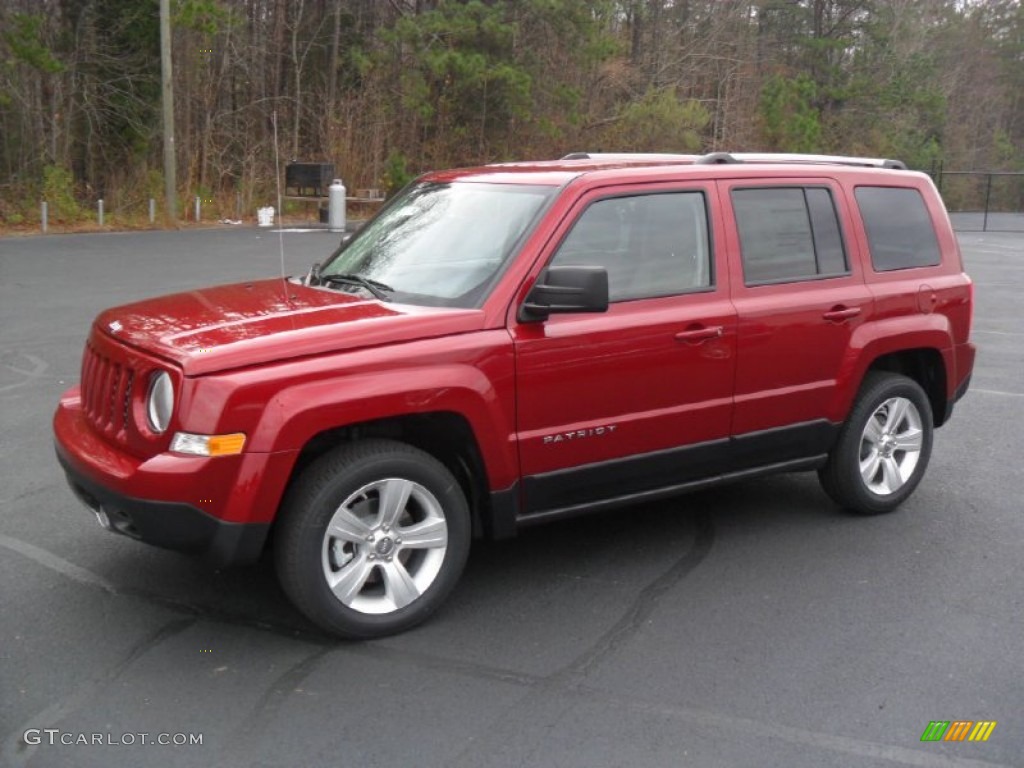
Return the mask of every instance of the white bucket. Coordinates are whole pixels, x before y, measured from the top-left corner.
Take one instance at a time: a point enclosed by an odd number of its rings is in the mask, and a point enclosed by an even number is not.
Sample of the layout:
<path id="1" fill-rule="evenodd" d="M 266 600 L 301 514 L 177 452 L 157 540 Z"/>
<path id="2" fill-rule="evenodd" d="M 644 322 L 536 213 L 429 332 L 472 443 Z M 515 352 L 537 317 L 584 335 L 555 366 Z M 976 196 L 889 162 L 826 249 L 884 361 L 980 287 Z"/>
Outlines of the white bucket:
<path id="1" fill-rule="evenodd" d="M 275 210 L 273 206 L 268 206 L 257 209 L 258 226 L 263 227 L 269 227 L 273 226 Z"/>

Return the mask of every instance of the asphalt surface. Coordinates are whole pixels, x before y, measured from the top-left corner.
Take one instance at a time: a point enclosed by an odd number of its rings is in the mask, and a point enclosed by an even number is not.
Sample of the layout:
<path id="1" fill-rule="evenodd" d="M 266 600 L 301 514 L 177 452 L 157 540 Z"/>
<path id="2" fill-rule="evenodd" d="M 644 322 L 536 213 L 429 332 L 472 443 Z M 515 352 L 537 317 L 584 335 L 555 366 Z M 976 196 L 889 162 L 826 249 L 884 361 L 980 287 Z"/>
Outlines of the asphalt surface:
<path id="1" fill-rule="evenodd" d="M 0 239 L 0 767 L 162 766 L 546 766 L 600 768 L 607 766 L 1024 766 L 1024 621 L 1022 617 L 1024 345 L 1019 306 L 1024 284 L 1024 234 L 963 234 L 967 266 L 978 284 L 975 338 L 981 349 L 971 391 L 937 437 L 929 473 L 915 495 L 893 515 L 861 520 L 842 513 L 827 500 L 811 474 L 749 482 L 654 505 L 529 530 L 512 541 L 478 545 L 454 597 L 427 625 L 397 637 L 366 643 L 336 643 L 319 634 L 291 608 L 277 586 L 269 563 L 225 572 L 102 531 L 68 491 L 51 450 L 50 419 L 60 393 L 77 380 L 81 350 L 90 319 L 102 308 L 150 295 L 279 273 L 278 237 L 264 230 L 227 230 Z M 931 720 L 996 720 L 998 724 L 987 743 L 921 743 L 921 735 Z M 331 250 L 336 236 L 316 232 L 285 234 L 286 270 L 298 273 Z M 202 744 L 154 745 L 159 734 L 201 736 Z"/>

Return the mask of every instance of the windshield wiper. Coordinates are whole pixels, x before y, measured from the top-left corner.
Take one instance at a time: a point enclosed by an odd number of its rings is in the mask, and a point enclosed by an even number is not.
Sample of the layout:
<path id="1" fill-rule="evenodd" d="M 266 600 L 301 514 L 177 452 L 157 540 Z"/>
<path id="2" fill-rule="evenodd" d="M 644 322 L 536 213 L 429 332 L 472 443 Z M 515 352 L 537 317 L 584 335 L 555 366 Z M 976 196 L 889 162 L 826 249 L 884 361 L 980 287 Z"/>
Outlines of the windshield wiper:
<path id="1" fill-rule="evenodd" d="M 381 282 L 367 278 L 361 275 L 350 273 L 341 274 L 319 275 L 319 284 L 335 282 L 350 285 L 356 285 L 364 288 L 372 294 L 375 298 L 385 301 L 391 301 L 385 291 L 394 293 L 395 289 Z"/>

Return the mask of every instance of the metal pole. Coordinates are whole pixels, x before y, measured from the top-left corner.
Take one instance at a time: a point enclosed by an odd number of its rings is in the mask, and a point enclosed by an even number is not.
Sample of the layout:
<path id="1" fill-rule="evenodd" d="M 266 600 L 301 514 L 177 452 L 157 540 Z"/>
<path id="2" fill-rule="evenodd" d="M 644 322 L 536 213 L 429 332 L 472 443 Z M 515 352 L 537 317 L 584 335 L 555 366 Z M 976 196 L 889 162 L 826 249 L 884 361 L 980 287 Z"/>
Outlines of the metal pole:
<path id="1" fill-rule="evenodd" d="M 43 234 L 46 234 L 48 230 L 48 205 L 47 201 L 42 201 L 41 206 L 41 230 Z"/>
<path id="2" fill-rule="evenodd" d="M 149 220 L 151 224 L 155 224 L 155 220 L 156 208 L 155 199 L 151 198 L 149 200 Z"/>
<path id="3" fill-rule="evenodd" d="M 985 199 L 984 208 L 983 227 L 982 232 L 987 231 L 987 225 L 989 210 L 992 182 L 992 173 L 987 174 L 987 179 Z"/>
<path id="4" fill-rule="evenodd" d="M 174 132 L 174 107 L 170 7 L 170 0 L 159 0 L 161 64 L 163 148 L 163 166 L 165 181 L 166 214 L 172 224 L 177 221 L 176 195 L 176 158 Z"/>
<path id="5" fill-rule="evenodd" d="M 195 220 L 198 224 L 201 218 L 201 199 L 198 195 L 195 198 Z"/>
<path id="6" fill-rule="evenodd" d="M 98 199 L 98 223 L 101 228 L 104 224 L 104 203 L 103 199 Z"/>

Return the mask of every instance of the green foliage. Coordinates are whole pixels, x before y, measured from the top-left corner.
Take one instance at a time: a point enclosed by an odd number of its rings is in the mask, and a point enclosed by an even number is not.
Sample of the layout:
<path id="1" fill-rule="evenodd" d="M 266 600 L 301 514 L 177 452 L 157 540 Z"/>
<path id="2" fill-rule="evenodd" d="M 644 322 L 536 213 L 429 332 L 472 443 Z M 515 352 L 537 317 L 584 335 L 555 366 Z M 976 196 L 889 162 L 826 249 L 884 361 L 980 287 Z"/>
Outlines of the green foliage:
<path id="1" fill-rule="evenodd" d="M 404 53 L 402 80 L 402 106 L 424 119 L 437 118 L 440 128 L 464 134 L 469 125 L 487 125 L 512 117 L 526 117 L 529 108 L 532 80 L 528 72 L 515 61 L 512 48 L 516 27 L 507 19 L 505 2 L 486 4 L 477 0 L 464 3 L 446 3 L 422 14 L 399 17 L 393 29 L 383 34 Z"/>
<path id="2" fill-rule="evenodd" d="M 650 87 L 641 99 L 626 106 L 620 114 L 619 118 L 605 134 L 605 143 L 617 150 L 647 151 L 692 152 L 698 151 L 702 145 L 701 132 L 710 120 L 710 114 L 698 101 L 680 101 L 672 88 L 655 89 Z"/>
<path id="3" fill-rule="evenodd" d="M 408 159 L 400 152 L 393 150 L 389 154 L 385 162 L 385 167 L 382 180 L 387 196 L 390 197 L 409 183 L 415 177 L 408 167 Z"/>
<path id="4" fill-rule="evenodd" d="M 42 190 L 43 200 L 47 202 L 49 207 L 49 216 L 52 221 L 71 222 L 76 221 L 82 217 L 82 211 L 74 196 L 73 179 L 71 172 L 66 168 L 54 165 L 47 165 L 43 170 L 43 186 Z"/>
<path id="5" fill-rule="evenodd" d="M 1024 171 L 1024 147 L 1015 144 L 1008 133 L 1002 129 L 996 129 L 993 136 L 994 154 L 994 169 L 1008 171 Z"/>
<path id="6" fill-rule="evenodd" d="M 776 74 L 766 81 L 761 91 L 760 112 L 763 134 L 769 149 L 790 152 L 813 152 L 819 149 L 822 131 L 820 115 L 814 104 L 817 94 L 816 84 L 806 75 L 802 74 L 792 78 Z"/>
<path id="7" fill-rule="evenodd" d="M 9 29 L 3 31 L 2 38 L 9 48 L 15 60 L 25 64 L 41 72 L 52 74 L 63 71 L 64 66 L 44 43 L 42 37 L 42 28 L 45 20 L 42 15 L 33 15 L 22 13 L 14 13 L 11 19 Z"/>
<path id="8" fill-rule="evenodd" d="M 172 0 L 176 50 L 175 87 L 181 188 L 189 191 L 178 210 L 190 210 L 190 193 L 202 181 L 229 202 L 238 193 L 244 206 L 270 189 L 272 113 L 305 155 L 344 164 L 350 183 L 396 190 L 418 170 L 504 159 L 554 157 L 568 149 L 697 151 L 706 146 L 895 157 L 915 167 L 1024 169 L 1024 4 L 1017 0 L 770 0 L 747 3 L 704 0 L 301 0 Z M 164 198 L 160 165 L 160 74 L 157 0 L 0 0 L 0 178 L 4 219 L 14 210 L 31 223 L 38 212 L 39 186 L 49 164 L 53 215 L 61 217 L 61 190 L 74 217 L 70 168 L 80 189 L 103 190 L 111 208 L 144 210 L 147 197 Z M 299 65 L 302 94 L 294 94 Z"/>
<path id="9" fill-rule="evenodd" d="M 153 169 L 149 169 L 146 174 L 144 193 L 147 200 L 151 198 L 161 201 L 164 194 L 164 176 L 162 170 Z"/>
<path id="10" fill-rule="evenodd" d="M 159 64 L 159 21 L 157 0 L 95 0 L 91 10 L 96 28 L 96 52 L 83 73 L 95 91 L 95 109 L 102 110 L 104 118 L 98 128 L 104 142 L 118 154 L 134 159 L 144 154 L 150 149 L 160 102 Z"/>
<path id="11" fill-rule="evenodd" d="M 173 22 L 175 26 L 213 36 L 226 27 L 231 18 L 230 12 L 220 0 L 178 0 L 175 4 L 172 12 Z"/>

